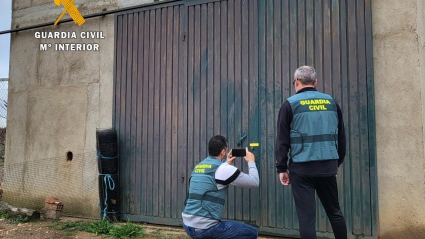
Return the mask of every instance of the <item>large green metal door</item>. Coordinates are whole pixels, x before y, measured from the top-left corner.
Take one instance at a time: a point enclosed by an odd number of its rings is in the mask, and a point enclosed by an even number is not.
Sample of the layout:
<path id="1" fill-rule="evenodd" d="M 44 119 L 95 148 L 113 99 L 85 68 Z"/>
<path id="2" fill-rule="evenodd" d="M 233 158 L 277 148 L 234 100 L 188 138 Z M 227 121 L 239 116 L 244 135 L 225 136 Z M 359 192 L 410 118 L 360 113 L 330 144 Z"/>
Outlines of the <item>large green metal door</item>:
<path id="1" fill-rule="evenodd" d="M 250 141 L 258 141 L 258 108 L 257 85 L 258 69 L 256 56 L 257 46 L 257 37 L 256 33 L 257 25 L 256 13 L 257 9 L 257 1 L 253 0 L 246 1 L 187 1 L 187 64 L 188 114 L 187 147 L 188 167 L 186 172 L 190 173 L 196 163 L 208 155 L 207 146 L 208 141 L 213 135 L 220 134 L 228 137 L 230 148 L 238 148 L 247 146 Z M 225 219 L 239 220 L 256 225 L 260 225 L 259 210 L 259 190 L 253 190 L 230 187 L 224 214 Z M 246 172 L 248 171 L 246 163 L 242 159 L 238 159 L 235 164 Z"/>
<path id="2" fill-rule="evenodd" d="M 318 81 L 318 90 L 333 95 L 342 108 L 347 136 L 347 154 L 345 164 L 339 169 L 338 178 L 340 201 L 348 226 L 350 238 L 363 238 L 376 237 L 377 233 L 376 221 L 377 203 L 376 161 L 375 156 L 373 83 L 372 60 L 371 10 L 370 0 L 267 0 L 259 2 L 259 82 L 260 116 L 261 168 L 261 206 L 262 226 L 264 231 L 293 235 L 298 234 L 299 227 L 290 189 L 281 185 L 275 173 L 274 144 L 277 114 L 284 100 L 295 93 L 292 83 L 294 71 L 301 65 L 311 65 L 316 68 Z M 332 230 L 322 206 L 317 199 L 317 220 L 316 227 L 318 234 L 326 238 L 333 238 Z"/>
<path id="3" fill-rule="evenodd" d="M 258 73 L 257 2 L 253 0 L 235 1 L 184 1 L 149 7 L 117 16 L 116 65 L 114 123 L 120 139 L 120 167 L 123 217 L 134 220 L 177 225 L 181 223 L 181 214 L 187 190 L 189 177 L 194 166 L 209 155 L 207 149 L 209 138 L 220 133 L 228 138 L 230 147 L 246 147 L 250 141 L 258 142 L 258 95 L 257 81 Z M 228 219 L 244 221 L 254 225 L 260 225 L 259 191 L 232 187 L 229 191 L 224 217 Z M 239 158 L 235 164 L 247 172 L 247 165 Z"/>
<path id="4" fill-rule="evenodd" d="M 220 134 L 228 136 L 230 147 L 244 147 L 251 143 L 260 143 L 254 150 L 260 175 L 260 188 L 250 190 L 230 187 L 224 214 L 225 219 L 244 221 L 259 228 L 260 232 L 285 236 L 299 236 L 298 223 L 290 189 L 281 185 L 275 172 L 274 145 L 277 114 L 285 99 L 295 93 L 292 85 L 293 73 L 299 66 L 307 64 L 316 67 L 319 82 L 318 90 L 333 95 L 343 110 L 348 141 L 346 161 L 339 171 L 338 180 L 341 205 L 346 218 L 350 238 L 375 238 L 377 233 L 376 220 L 377 205 L 375 155 L 370 2 L 366 0 L 185 0 L 152 5 L 116 17 L 116 48 L 114 118 L 114 127 L 118 130 L 120 145 L 121 212 L 125 219 L 180 226 L 182 212 L 190 174 L 195 164 L 207 156 L 207 142 L 213 135 Z M 325 238 L 332 238 L 332 231 L 323 208 L 317 202 L 317 233 Z M 238 159 L 235 164 L 246 172 L 246 164 Z"/>

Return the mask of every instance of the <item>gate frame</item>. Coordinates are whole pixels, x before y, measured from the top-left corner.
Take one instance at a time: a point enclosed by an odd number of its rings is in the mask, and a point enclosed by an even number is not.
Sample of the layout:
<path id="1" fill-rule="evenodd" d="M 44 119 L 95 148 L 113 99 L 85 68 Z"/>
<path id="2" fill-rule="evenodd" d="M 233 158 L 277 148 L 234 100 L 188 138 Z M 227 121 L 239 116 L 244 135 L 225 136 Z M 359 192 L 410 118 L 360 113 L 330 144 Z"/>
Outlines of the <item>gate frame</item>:
<path id="1" fill-rule="evenodd" d="M 367 106 L 368 119 L 368 129 L 369 171 L 370 182 L 369 187 L 370 191 L 371 211 L 372 236 L 353 235 L 353 238 L 361 238 L 368 239 L 377 238 L 379 233 L 378 226 L 379 212 L 377 167 L 376 132 L 376 126 L 374 88 L 374 75 L 373 52 L 372 12 L 371 0 L 365 0 L 365 31 L 366 63 Z M 126 11 L 115 14 L 114 21 L 114 50 L 113 83 L 113 102 L 112 113 L 113 117 L 112 124 L 115 129 L 116 96 L 115 92 L 117 80 L 117 41 L 118 31 L 117 22 L 118 16 L 134 13 L 142 11 L 160 8 L 178 5 L 191 5 L 222 1 L 228 0 L 163 0 L 165 1 L 141 4 L 139 8 Z M 174 226 L 182 226 L 182 222 L 176 223 L 178 219 L 168 218 L 155 219 L 154 217 L 137 215 L 120 214 L 125 218 L 137 221 Z M 260 226 L 259 231 L 269 235 L 282 235 L 282 230 L 288 235 L 298 236 L 298 230 L 288 229 L 277 229 Z M 332 236 L 332 233 L 322 233 L 321 235 L 327 238 Z M 259 4 L 263 1 L 268 0 L 258 0 Z"/>

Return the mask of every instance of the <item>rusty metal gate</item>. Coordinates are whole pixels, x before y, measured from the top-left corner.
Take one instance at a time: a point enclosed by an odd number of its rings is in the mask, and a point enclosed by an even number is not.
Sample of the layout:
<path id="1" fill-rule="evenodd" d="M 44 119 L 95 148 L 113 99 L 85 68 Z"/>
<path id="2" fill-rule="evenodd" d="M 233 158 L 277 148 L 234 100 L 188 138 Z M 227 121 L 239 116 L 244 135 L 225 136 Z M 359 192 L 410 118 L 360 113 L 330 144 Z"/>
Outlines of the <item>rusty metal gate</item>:
<path id="1" fill-rule="evenodd" d="M 315 66 L 319 81 L 318 90 L 333 95 L 343 110 L 348 140 L 347 158 L 338 175 L 341 204 L 352 238 L 376 238 L 377 193 L 374 127 L 371 16 L 369 0 L 348 1 L 330 0 L 188 0 L 149 5 L 138 10 L 124 13 L 116 17 L 116 38 L 114 92 L 114 126 L 119 134 L 121 202 L 121 212 L 124 219 L 179 226 L 188 184 L 187 180 L 195 164 L 207 156 L 207 142 L 213 135 L 220 134 L 228 136 L 230 147 L 244 147 L 253 142 L 261 144 L 254 151 L 260 175 L 260 188 L 252 190 L 230 187 L 224 214 L 225 219 L 244 221 L 258 227 L 261 232 L 289 236 L 298 236 L 298 223 L 290 189 L 279 184 L 274 166 L 274 137 L 278 110 L 285 99 L 295 93 L 291 83 L 293 73 L 298 66 L 306 64 Z M 328 239 L 332 231 L 323 209 L 318 202 L 317 228 L 318 234 Z M 235 164 L 247 171 L 246 165 L 240 160 Z"/>

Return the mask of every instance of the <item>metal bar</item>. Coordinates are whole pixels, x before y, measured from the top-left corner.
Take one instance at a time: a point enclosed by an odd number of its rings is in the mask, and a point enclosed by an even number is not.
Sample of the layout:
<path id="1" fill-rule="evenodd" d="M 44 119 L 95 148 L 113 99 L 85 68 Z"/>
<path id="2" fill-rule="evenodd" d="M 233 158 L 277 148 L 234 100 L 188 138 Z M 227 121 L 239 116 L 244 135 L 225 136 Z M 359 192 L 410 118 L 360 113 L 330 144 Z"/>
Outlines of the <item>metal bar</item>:
<path id="1" fill-rule="evenodd" d="M 140 8 L 145 7 L 168 3 L 173 2 L 180 1 L 182 0 L 165 0 L 163 1 L 144 4 L 128 7 L 116 9 L 108 11 L 103 11 L 98 13 L 90 14 L 82 17 L 86 19 L 103 16 L 116 13 L 123 12 Z M 13 29 L 4 31 L 0 31 L 0 35 L 28 30 L 49 26 L 53 26 L 56 22 L 48 22 L 50 23 L 45 23 L 26 27 Z M 58 25 L 64 23 L 69 22 L 74 20 L 71 18 L 59 21 Z"/>
<path id="2" fill-rule="evenodd" d="M 0 78 L 0 81 L 9 81 L 9 78 Z"/>

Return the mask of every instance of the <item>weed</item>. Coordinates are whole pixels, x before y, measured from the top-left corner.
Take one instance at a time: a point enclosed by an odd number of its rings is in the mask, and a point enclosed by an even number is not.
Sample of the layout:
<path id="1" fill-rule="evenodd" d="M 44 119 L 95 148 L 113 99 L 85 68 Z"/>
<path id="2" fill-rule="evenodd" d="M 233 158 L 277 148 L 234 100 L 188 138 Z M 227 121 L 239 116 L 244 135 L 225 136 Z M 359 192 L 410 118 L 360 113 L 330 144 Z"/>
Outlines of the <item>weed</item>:
<path id="1" fill-rule="evenodd" d="M 65 224 L 61 225 L 58 229 L 58 230 L 73 231 L 87 231 L 85 230 L 91 225 L 85 222 L 66 222 Z"/>
<path id="2" fill-rule="evenodd" d="M 145 233 L 145 229 L 142 227 L 134 225 L 129 221 L 125 224 L 120 226 L 112 227 L 109 232 L 109 235 L 115 238 L 120 238 L 118 239 L 124 238 L 143 237 L 144 233 Z"/>
<path id="3" fill-rule="evenodd" d="M 88 232 L 90 232 L 95 233 L 96 236 L 100 234 L 106 234 L 110 232 L 114 227 L 108 220 L 102 220 L 98 221 L 95 221 L 90 224 L 89 225 L 85 230 Z"/>
<path id="4" fill-rule="evenodd" d="M 5 213 L 0 216 L 2 219 L 8 219 L 12 216 L 8 213 Z"/>
<path id="5" fill-rule="evenodd" d="M 29 217 L 26 215 L 21 214 L 17 216 L 12 218 L 10 222 L 12 224 L 16 224 L 29 222 L 30 218 L 29 220 Z"/>

